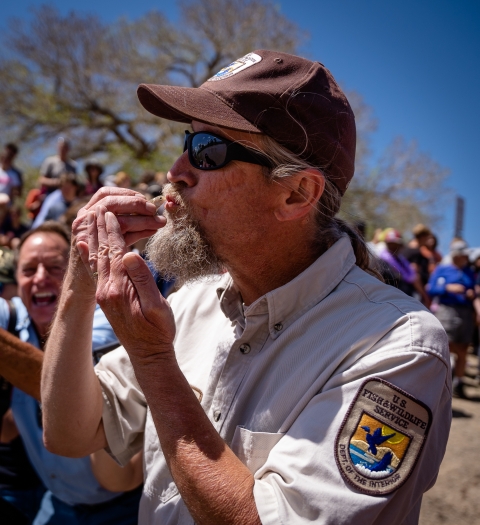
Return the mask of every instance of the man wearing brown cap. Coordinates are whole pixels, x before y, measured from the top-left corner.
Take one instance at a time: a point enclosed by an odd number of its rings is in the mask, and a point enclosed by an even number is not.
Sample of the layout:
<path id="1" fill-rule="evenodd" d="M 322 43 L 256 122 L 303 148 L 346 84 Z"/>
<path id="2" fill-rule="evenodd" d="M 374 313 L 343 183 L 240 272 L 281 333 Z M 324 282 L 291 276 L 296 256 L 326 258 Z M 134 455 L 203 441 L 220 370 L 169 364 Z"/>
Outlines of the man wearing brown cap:
<path id="1" fill-rule="evenodd" d="M 138 95 L 144 107 L 155 115 L 191 125 L 194 132 L 186 132 L 184 150 L 167 175 L 165 217 L 157 217 L 155 206 L 133 191 L 105 187 L 96 194 L 74 222 L 75 239 L 57 316 L 49 339 L 43 378 L 44 426 L 47 446 L 58 453 L 80 456 L 103 447 L 123 465 L 143 447 L 146 476 L 139 520 L 141 524 L 269 523 L 416 523 L 423 493 L 433 485 L 445 450 L 451 415 L 451 391 L 447 337 L 437 321 L 421 304 L 380 281 L 369 271 L 369 254 L 362 240 L 335 216 L 354 171 L 355 135 L 354 116 L 346 98 L 327 69 L 319 63 L 279 52 L 258 50 L 234 62 L 198 88 L 140 85 Z M 97 298 L 124 347 L 102 358 L 94 371 L 89 360 L 87 334 Z M 190 284 L 163 301 L 143 260 L 126 247 L 141 237 L 150 236 L 158 228 L 149 245 L 149 257 L 161 273 Z"/>

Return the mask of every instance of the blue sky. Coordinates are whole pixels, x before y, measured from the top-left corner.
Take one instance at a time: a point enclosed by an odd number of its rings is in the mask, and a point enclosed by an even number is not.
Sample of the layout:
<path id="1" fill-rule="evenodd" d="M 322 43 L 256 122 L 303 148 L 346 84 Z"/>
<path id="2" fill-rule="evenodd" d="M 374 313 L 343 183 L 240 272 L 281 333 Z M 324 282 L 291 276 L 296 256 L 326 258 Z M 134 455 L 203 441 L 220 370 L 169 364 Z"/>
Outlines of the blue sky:
<path id="1" fill-rule="evenodd" d="M 452 171 L 448 183 L 452 190 L 466 199 L 466 210 L 464 235 L 471 246 L 480 246 L 480 176 L 477 159 L 480 148 L 480 2 L 476 0 L 407 0 L 387 2 L 383 0 L 338 0 L 334 2 L 319 0 L 281 0 L 276 2 L 284 14 L 310 33 L 310 39 L 301 52 L 325 64 L 346 88 L 358 91 L 373 109 L 379 125 L 372 144 L 374 152 L 378 156 L 396 135 L 417 141 L 421 150 L 430 154 L 437 162 Z M 122 0 L 83 0 L 80 4 L 72 0 L 52 1 L 63 13 L 72 9 L 97 13 L 108 21 L 123 15 L 134 18 L 155 7 L 172 17 L 176 16 L 174 2 L 148 0 L 133 2 Z M 0 29 L 10 16 L 26 17 L 28 6 L 43 3 L 22 0 L 2 4 Z M 453 209 L 446 209 L 443 229 L 440 233 L 442 251 L 446 251 L 453 231 Z"/>

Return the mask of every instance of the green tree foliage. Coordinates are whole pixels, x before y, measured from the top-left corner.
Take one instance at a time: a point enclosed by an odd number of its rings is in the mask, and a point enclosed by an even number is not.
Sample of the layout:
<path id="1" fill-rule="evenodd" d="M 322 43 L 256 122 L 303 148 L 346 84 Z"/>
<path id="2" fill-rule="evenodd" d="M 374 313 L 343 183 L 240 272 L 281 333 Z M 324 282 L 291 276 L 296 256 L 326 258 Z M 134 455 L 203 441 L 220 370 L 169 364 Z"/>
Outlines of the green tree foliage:
<path id="1" fill-rule="evenodd" d="M 171 83 L 198 86 L 225 65 L 255 48 L 270 47 L 293 52 L 301 39 L 299 29 L 282 15 L 270 1 L 238 0 L 184 0 L 180 5 L 180 20 L 174 24 L 158 11 L 152 11 L 136 21 L 121 19 L 111 24 L 103 23 L 98 16 L 72 12 L 63 17 L 53 6 L 44 5 L 33 9 L 34 16 L 29 24 L 17 19 L 9 24 L 9 31 L 4 40 L 7 51 L 0 59 L 0 112 L 3 131 L 20 143 L 49 144 L 58 134 L 65 134 L 71 139 L 73 157 L 80 158 L 99 152 L 107 153 L 109 158 L 125 162 L 135 160 L 140 167 L 154 162 L 158 169 L 166 167 L 174 154 L 178 152 L 178 125 L 152 116 L 141 107 L 136 98 L 136 88 L 139 83 Z"/>
<path id="2" fill-rule="evenodd" d="M 184 126 L 154 117 L 141 107 L 135 94 L 138 83 L 176 84 L 197 87 L 233 60 L 255 49 L 266 48 L 295 52 L 307 37 L 306 33 L 285 17 L 271 0 L 181 0 L 179 4 L 179 19 L 174 23 L 156 10 L 136 20 L 120 19 L 112 23 L 105 23 L 96 15 L 71 12 L 63 16 L 53 6 L 45 5 L 34 8 L 31 21 L 11 20 L 0 53 L 0 130 L 6 139 L 17 141 L 23 148 L 51 147 L 57 135 L 66 135 L 72 142 L 72 158 L 81 159 L 99 153 L 110 163 L 134 176 L 146 169 L 166 171 L 180 151 L 180 135 Z M 348 97 L 356 115 L 358 133 L 356 174 L 344 200 L 341 214 L 350 221 L 365 220 L 370 228 L 394 226 L 405 231 L 418 221 L 436 225 L 440 199 L 444 197 L 443 182 L 448 173 L 413 144 L 398 138 L 375 166 L 371 163 L 370 138 L 377 126 L 372 110 L 356 92 L 349 92 Z M 36 171 L 30 168 L 27 172 L 27 187 L 35 183 Z"/>
<path id="3" fill-rule="evenodd" d="M 371 107 L 367 105 L 358 93 L 349 92 L 348 97 L 356 116 L 357 134 L 356 168 L 355 175 L 343 199 L 340 215 L 349 222 L 365 222 L 367 227 L 367 237 L 371 236 L 375 229 L 393 227 L 407 234 L 417 223 L 424 223 L 433 228 L 441 227 L 444 210 L 453 202 L 451 190 L 445 184 L 449 174 L 449 170 L 439 165 L 428 153 L 422 152 L 415 141 L 407 141 L 401 137 L 395 138 L 377 161 L 373 161 L 370 145 L 371 136 L 377 129 L 377 123 Z"/>

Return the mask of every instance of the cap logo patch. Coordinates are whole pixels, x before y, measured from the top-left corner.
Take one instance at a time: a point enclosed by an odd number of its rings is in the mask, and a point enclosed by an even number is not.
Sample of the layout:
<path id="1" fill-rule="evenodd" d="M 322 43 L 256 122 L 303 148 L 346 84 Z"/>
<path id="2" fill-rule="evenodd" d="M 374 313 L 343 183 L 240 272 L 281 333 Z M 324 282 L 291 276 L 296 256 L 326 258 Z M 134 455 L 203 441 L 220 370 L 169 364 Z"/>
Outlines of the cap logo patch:
<path id="1" fill-rule="evenodd" d="M 254 65 L 262 60 L 262 57 L 255 53 L 249 53 L 243 57 L 238 59 L 222 69 L 207 81 L 216 81 L 225 79 L 230 77 L 236 74 L 245 69 Z"/>
<path id="2" fill-rule="evenodd" d="M 343 422 L 336 439 L 335 450 L 337 464 L 344 480 L 359 491 L 373 495 L 386 495 L 398 489 L 406 480 L 412 471 L 420 454 L 431 423 L 431 413 L 429 407 L 402 390 L 379 378 L 370 379 L 361 386 Z"/>

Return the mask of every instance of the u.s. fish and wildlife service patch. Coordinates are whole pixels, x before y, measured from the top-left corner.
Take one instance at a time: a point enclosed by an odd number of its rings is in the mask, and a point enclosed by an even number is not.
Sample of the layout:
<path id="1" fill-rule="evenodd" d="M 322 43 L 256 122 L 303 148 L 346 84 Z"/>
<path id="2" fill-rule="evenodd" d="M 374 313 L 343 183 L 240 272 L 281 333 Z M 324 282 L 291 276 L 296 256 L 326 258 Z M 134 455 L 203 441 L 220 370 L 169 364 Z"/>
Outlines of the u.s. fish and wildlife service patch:
<path id="1" fill-rule="evenodd" d="M 346 482 L 361 492 L 373 495 L 385 495 L 397 490 L 406 480 L 411 473 L 421 452 L 430 427 L 432 418 L 430 409 L 423 403 L 397 387 L 380 378 L 373 378 L 366 381 L 360 388 L 348 411 L 337 436 L 335 447 L 336 460 L 342 476 Z"/>

